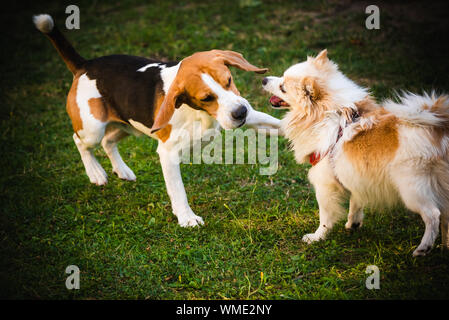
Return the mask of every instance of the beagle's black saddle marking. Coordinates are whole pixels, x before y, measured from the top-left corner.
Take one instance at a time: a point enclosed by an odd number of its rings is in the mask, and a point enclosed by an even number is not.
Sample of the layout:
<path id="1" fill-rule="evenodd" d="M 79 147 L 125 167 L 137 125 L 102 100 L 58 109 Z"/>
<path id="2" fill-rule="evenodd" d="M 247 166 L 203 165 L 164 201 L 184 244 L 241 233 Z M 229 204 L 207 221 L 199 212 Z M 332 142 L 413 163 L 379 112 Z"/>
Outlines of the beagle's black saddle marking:
<path id="1" fill-rule="evenodd" d="M 87 73 L 88 78 L 96 81 L 97 87 L 105 102 L 116 111 L 118 115 L 123 121 L 128 122 L 130 118 L 139 122 L 150 128 L 153 124 L 157 96 L 163 94 L 163 81 L 161 77 L 161 71 L 165 68 L 171 67 L 179 63 L 177 62 L 165 62 L 158 60 L 141 57 L 126 55 L 110 55 L 88 60 L 84 64 L 83 68 Z M 144 68 L 149 65 L 150 67 Z"/>

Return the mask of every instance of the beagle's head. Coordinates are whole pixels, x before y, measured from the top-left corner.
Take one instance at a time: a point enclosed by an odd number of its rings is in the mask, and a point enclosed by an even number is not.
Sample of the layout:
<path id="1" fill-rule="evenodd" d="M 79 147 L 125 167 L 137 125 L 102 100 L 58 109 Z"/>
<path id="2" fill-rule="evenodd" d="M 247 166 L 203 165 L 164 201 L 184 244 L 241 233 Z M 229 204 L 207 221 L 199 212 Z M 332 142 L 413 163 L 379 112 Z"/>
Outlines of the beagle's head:
<path id="1" fill-rule="evenodd" d="M 166 94 L 157 114 L 153 125 L 151 131 L 155 132 L 166 126 L 170 120 L 176 108 L 180 107 L 184 103 L 195 109 L 203 110 L 216 119 L 224 129 L 230 129 L 240 127 L 245 123 L 247 114 L 251 107 L 248 101 L 241 96 L 235 85 L 230 71 L 228 67 L 233 66 L 246 71 L 252 71 L 258 73 L 265 73 L 268 69 L 256 67 L 243 58 L 242 54 L 232 51 L 213 50 L 209 51 L 196 53 L 182 60 L 177 73 Z"/>

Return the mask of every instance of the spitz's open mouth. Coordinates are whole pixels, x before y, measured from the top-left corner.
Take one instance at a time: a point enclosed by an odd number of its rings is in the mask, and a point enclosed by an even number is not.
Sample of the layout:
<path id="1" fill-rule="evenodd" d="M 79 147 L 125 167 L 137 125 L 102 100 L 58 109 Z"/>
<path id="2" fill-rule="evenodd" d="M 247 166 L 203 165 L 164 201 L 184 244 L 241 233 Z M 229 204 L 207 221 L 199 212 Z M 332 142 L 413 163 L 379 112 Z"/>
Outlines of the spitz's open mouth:
<path id="1" fill-rule="evenodd" d="M 273 95 L 270 99 L 270 102 L 273 108 L 282 109 L 284 109 L 289 107 L 289 104 L 277 96 Z"/>

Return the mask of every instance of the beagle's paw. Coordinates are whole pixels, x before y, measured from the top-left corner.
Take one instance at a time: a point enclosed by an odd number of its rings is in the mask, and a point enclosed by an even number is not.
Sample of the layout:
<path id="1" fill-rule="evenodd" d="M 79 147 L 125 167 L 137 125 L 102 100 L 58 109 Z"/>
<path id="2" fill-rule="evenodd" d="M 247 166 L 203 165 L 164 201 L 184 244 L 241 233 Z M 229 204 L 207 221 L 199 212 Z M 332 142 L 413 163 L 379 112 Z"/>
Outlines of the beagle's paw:
<path id="1" fill-rule="evenodd" d="M 178 216 L 178 222 L 181 227 L 194 227 L 200 225 L 204 225 L 204 221 L 203 220 L 201 217 L 196 215 L 192 212 L 191 214 L 183 216 Z"/>
<path id="2" fill-rule="evenodd" d="M 106 185 L 108 181 L 107 175 L 105 171 L 100 164 L 96 161 L 92 161 L 88 164 L 90 165 L 85 166 L 86 174 L 88 175 L 90 182 L 99 186 L 104 185 Z"/>
<path id="3" fill-rule="evenodd" d="M 136 181 L 136 177 L 132 170 L 125 164 L 121 164 L 123 165 L 116 167 L 118 168 L 114 168 L 113 171 L 120 179 L 125 180 L 132 181 Z"/>

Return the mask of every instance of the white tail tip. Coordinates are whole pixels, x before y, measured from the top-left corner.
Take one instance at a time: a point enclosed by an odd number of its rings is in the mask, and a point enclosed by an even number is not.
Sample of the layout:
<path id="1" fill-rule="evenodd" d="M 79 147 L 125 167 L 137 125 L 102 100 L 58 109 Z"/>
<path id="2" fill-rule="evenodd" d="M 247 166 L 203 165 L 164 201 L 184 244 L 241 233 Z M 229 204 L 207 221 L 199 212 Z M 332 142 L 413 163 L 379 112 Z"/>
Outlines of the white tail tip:
<path id="1" fill-rule="evenodd" d="M 51 16 L 47 14 L 39 14 L 41 15 L 37 15 L 33 16 L 33 21 L 35 25 L 38 30 L 44 33 L 48 33 L 51 32 L 54 26 L 54 22 Z"/>

